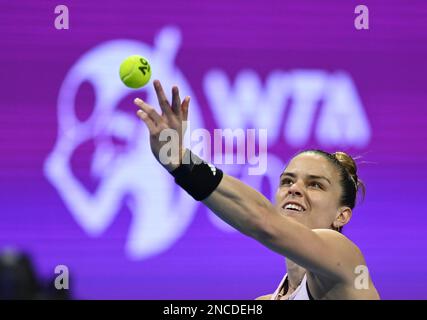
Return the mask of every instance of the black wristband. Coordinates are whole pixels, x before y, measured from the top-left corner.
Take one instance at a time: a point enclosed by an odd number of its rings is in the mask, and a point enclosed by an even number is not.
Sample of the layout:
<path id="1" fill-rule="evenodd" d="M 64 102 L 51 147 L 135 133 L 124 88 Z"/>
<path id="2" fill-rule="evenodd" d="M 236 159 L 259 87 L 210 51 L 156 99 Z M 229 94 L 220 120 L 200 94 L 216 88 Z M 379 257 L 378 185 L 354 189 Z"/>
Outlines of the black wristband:
<path id="1" fill-rule="evenodd" d="M 224 173 L 219 169 L 212 165 L 207 163 L 194 154 L 190 150 L 186 150 L 183 160 L 183 163 L 177 168 L 170 173 L 174 176 L 176 183 L 180 186 L 197 201 L 203 200 L 209 196 L 217 187 L 221 181 Z"/>

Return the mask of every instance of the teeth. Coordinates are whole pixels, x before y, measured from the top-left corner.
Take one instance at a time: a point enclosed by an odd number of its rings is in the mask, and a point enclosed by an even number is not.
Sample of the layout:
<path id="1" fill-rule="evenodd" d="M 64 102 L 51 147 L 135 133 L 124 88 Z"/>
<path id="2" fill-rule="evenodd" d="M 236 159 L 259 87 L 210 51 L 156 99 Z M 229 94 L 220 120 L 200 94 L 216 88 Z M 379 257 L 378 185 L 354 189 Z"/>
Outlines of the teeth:
<path id="1" fill-rule="evenodd" d="M 300 206 L 296 204 L 287 204 L 285 207 L 285 209 L 291 209 L 296 210 L 300 212 L 303 211 L 303 208 Z"/>

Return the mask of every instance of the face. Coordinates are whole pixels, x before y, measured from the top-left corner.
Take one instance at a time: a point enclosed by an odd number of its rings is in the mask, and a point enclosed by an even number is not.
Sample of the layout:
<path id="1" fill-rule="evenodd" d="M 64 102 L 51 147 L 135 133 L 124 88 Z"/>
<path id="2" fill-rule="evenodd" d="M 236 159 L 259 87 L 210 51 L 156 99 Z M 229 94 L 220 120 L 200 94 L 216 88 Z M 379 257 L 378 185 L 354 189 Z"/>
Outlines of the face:
<path id="1" fill-rule="evenodd" d="M 276 196 L 276 205 L 282 214 L 294 218 L 299 222 L 312 229 L 321 228 L 331 228 L 332 225 L 336 226 L 345 224 L 349 218 L 348 214 L 351 210 L 345 207 L 340 207 L 339 202 L 342 193 L 342 189 L 340 185 L 340 178 L 338 170 L 324 156 L 313 153 L 302 153 L 293 158 L 285 170 L 280 177 L 280 184 Z"/>

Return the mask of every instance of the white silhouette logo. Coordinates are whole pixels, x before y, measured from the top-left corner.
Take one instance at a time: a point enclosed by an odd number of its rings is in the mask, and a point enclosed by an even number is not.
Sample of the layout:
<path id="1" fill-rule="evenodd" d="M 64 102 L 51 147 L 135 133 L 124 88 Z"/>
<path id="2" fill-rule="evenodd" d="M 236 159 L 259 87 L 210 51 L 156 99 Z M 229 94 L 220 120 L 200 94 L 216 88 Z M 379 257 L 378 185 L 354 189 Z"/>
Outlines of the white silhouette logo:
<path id="1" fill-rule="evenodd" d="M 95 48 L 80 58 L 68 73 L 60 89 L 58 103 L 58 137 L 54 148 L 45 163 L 45 174 L 58 191 L 65 204 L 79 225 L 91 236 L 99 236 L 109 227 L 123 203 L 132 211 L 132 219 L 126 247 L 129 258 L 140 259 L 157 254 L 169 248 L 185 231 L 192 219 L 197 203 L 182 190 L 175 186 L 171 177 L 156 161 L 150 151 L 148 132 L 135 115 L 116 110 L 118 104 L 123 97 L 136 92 L 123 86 L 118 75 L 118 66 L 125 57 L 138 53 L 148 58 L 157 77 L 164 79 L 163 83 L 166 89 L 177 83 L 182 92 L 193 97 L 190 118 L 194 124 L 203 127 L 197 101 L 182 73 L 174 67 L 174 59 L 180 44 L 180 34 L 175 28 L 166 28 L 156 37 L 154 49 L 136 41 L 120 40 L 107 42 Z M 95 192 L 89 192 L 73 173 L 70 161 L 77 147 L 88 141 L 94 141 L 95 149 L 91 169 L 92 176 L 99 179 L 100 183 Z M 91 83 L 95 92 L 95 103 L 93 111 L 87 120 L 81 121 L 76 117 L 75 98 L 80 85 L 86 81 Z M 116 137 L 127 142 L 132 147 L 124 155 L 117 152 L 111 140 Z M 157 99 L 150 83 L 142 91 L 147 93 L 147 100 L 152 106 L 157 106 Z"/>

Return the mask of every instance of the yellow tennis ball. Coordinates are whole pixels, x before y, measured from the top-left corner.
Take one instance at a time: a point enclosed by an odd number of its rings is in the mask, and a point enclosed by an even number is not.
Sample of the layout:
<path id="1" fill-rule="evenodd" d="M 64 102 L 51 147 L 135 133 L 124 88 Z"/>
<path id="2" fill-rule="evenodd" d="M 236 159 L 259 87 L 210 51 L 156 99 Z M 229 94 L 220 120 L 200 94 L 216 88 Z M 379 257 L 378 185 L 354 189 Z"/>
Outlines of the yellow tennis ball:
<path id="1" fill-rule="evenodd" d="M 127 86 L 131 88 L 140 88 L 147 84 L 151 77 L 151 68 L 148 60 L 141 56 L 137 55 L 133 55 L 128 57 L 121 63 L 120 68 L 120 77 L 123 83 Z"/>

